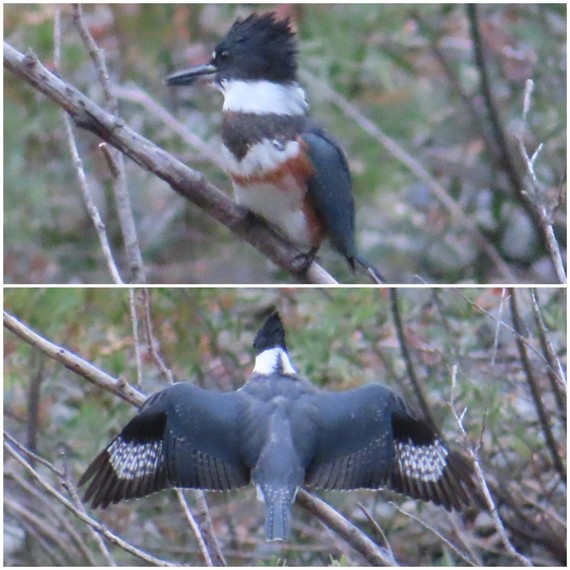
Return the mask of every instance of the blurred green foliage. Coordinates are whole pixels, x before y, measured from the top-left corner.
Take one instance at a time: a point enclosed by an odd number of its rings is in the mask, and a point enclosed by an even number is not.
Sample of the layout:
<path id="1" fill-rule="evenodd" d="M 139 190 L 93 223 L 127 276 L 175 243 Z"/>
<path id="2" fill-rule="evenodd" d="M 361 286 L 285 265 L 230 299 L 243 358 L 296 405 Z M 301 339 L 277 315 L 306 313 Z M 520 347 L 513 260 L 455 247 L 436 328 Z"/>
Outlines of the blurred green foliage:
<path id="1" fill-rule="evenodd" d="M 282 15 L 292 15 L 300 35 L 300 68 L 333 88 L 412 155 L 456 199 L 467 217 L 475 221 L 521 282 L 556 282 L 540 238 L 509 186 L 503 169 L 493 161 L 481 133 L 490 130 L 479 86 L 464 5 L 344 5 L 282 5 L 275 8 Z M 97 283 L 110 281 L 90 220 L 80 199 L 64 133 L 60 110 L 9 72 L 5 75 L 5 142 L 5 277 L 11 283 Z M 340 139 L 349 159 L 355 187 L 358 236 L 362 251 L 380 267 L 390 282 L 414 282 L 418 276 L 428 282 L 495 282 L 501 277 L 464 227 L 457 225 L 431 193 L 406 167 L 311 87 L 308 94 L 313 115 Z M 566 161 L 566 5 L 528 4 L 493 5 L 479 7 L 480 26 L 495 100 L 508 136 L 521 133 L 530 152 L 545 143 L 535 167 L 548 209 L 561 197 Z M 114 84 L 141 88 L 193 131 L 218 146 L 221 97 L 204 89 L 166 90 L 162 80 L 171 71 L 207 60 L 215 44 L 236 18 L 267 6 L 209 5 L 98 4 L 84 6 L 85 18 L 98 44 L 104 49 Z M 155 283 L 260 283 L 290 280 L 232 234 L 135 165 L 128 162 L 128 183 L 149 280 Z M 48 66 L 53 59 L 53 24 L 55 4 L 4 6 L 4 38 L 22 52 L 31 47 Z M 226 176 L 187 147 L 147 107 L 123 99 L 120 113 L 131 126 L 207 175 L 211 181 L 232 193 Z M 94 136 L 78 131 L 77 136 L 93 196 L 101 212 L 119 262 L 124 263 L 108 172 Z M 62 9 L 62 76 L 101 104 L 102 100 L 95 71 L 72 23 L 69 4 Z M 321 252 L 323 264 L 343 281 L 354 280 L 338 255 L 325 248 Z M 525 80 L 534 79 L 535 89 L 527 129 L 520 123 Z M 565 250 L 566 221 L 564 205 L 552 216 L 560 245 Z M 451 82 L 436 55 L 440 52 L 457 81 Z M 467 98 L 483 119 L 475 121 L 464 102 Z"/>
<path id="2" fill-rule="evenodd" d="M 188 381 L 210 389 L 224 391 L 240 388 L 252 370 L 252 338 L 270 310 L 277 308 L 283 316 L 292 363 L 303 377 L 328 390 L 347 390 L 375 381 L 389 386 L 417 406 L 417 400 L 405 370 L 390 311 L 390 302 L 387 290 L 358 288 L 332 289 L 155 289 L 149 291 L 151 319 L 158 350 L 177 381 Z M 540 481 L 555 481 L 515 343 L 507 300 L 501 289 L 401 289 L 399 303 L 406 341 L 420 384 L 444 436 L 460 449 L 464 444 L 449 409 L 452 367 L 458 365 L 456 403 L 459 414 L 465 409 L 464 423 L 472 445 L 482 444 L 481 457 L 484 470 L 494 480 L 507 481 L 514 494 L 532 489 L 532 499 L 563 517 L 565 498 L 561 485 L 543 487 Z M 5 430 L 28 445 L 33 432 L 36 452 L 61 468 L 64 462 L 74 482 L 92 459 L 115 436 L 136 412 L 132 407 L 82 379 L 6 332 L 4 370 Z M 5 289 L 5 309 L 32 327 L 38 334 L 72 351 L 114 376 L 135 384 L 137 376 L 133 329 L 129 311 L 129 292 L 125 289 Z M 237 493 L 208 493 L 215 529 L 230 565 L 279 564 L 304 565 L 349 564 L 345 557 L 353 555 L 298 506 L 293 511 L 293 540 L 287 545 L 266 544 L 263 539 L 262 510 L 251 487 Z M 126 539 L 163 558 L 200 565 L 195 543 L 170 491 L 93 513 Z M 378 519 L 402 565 L 456 565 L 461 561 L 420 525 L 414 523 L 386 504 L 391 494 L 367 492 L 327 493 L 321 495 L 371 536 L 375 534 L 357 506 L 359 502 Z M 565 449 L 566 432 L 555 407 L 532 313 L 529 290 L 517 291 L 531 361 L 560 450 Z M 564 290 L 540 289 L 537 293 L 549 331 L 548 338 L 566 369 L 566 296 Z M 472 542 L 483 564 L 508 565 L 509 560 L 493 549 L 485 516 L 467 515 Z M 52 565 L 53 559 L 32 539 L 23 545 L 11 542 L 4 561 L 9 565 Z M 168 385 L 149 355 L 139 312 L 142 390 L 147 395 Z M 395 500 L 447 533 L 455 533 L 444 510 L 399 497 Z M 35 511 L 33 500 L 8 478 L 4 486 L 5 495 Z M 551 560 L 546 549 L 527 541 L 517 547 L 545 562 Z M 115 547 L 112 552 L 120 564 L 140 563 Z M 39 408 L 34 412 L 31 399 L 33 385 L 39 390 Z M 7 514 L 5 519 L 10 529 L 15 520 Z M 49 510 L 40 515 L 55 520 Z M 359 558 L 349 558 L 352 565 L 361 563 Z M 59 514 L 60 505 L 49 502 Z M 506 325 L 498 329 L 496 319 Z"/>

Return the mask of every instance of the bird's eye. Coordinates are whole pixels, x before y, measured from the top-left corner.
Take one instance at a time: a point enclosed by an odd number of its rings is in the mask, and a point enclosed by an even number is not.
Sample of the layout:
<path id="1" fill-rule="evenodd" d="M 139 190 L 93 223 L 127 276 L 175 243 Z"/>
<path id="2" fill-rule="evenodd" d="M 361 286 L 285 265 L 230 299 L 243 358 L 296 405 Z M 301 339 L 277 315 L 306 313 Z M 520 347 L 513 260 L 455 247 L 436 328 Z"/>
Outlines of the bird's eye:
<path id="1" fill-rule="evenodd" d="M 224 61 L 228 59 L 230 55 L 229 51 L 225 50 L 224 50 L 217 54 L 217 58 L 221 61 Z"/>

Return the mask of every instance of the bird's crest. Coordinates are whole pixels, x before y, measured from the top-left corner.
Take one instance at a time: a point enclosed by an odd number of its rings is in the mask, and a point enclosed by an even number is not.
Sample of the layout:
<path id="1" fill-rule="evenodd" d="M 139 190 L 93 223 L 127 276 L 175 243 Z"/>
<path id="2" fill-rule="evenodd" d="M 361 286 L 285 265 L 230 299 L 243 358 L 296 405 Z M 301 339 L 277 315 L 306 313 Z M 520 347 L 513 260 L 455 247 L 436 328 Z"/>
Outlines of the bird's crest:
<path id="1" fill-rule="evenodd" d="M 253 345 L 257 355 L 264 351 L 273 348 L 280 348 L 287 351 L 285 339 L 285 332 L 282 321 L 278 312 L 274 311 L 267 319 L 255 337 Z"/>

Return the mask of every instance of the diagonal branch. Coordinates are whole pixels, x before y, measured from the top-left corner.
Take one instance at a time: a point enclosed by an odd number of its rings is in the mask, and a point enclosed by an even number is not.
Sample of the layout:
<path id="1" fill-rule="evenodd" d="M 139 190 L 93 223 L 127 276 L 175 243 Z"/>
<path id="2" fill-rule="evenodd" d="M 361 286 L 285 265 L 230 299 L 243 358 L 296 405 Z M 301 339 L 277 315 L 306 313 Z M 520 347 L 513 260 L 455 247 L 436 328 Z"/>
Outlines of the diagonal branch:
<path id="1" fill-rule="evenodd" d="M 335 510 L 322 500 L 311 493 L 303 489 L 299 489 L 296 500 L 297 503 L 317 518 L 337 534 L 359 553 L 373 566 L 398 566 L 398 564 L 392 555 L 387 549 L 376 544 L 367 536 Z"/>
<path id="2" fill-rule="evenodd" d="M 70 84 L 61 79 L 44 67 L 33 53 L 23 54 L 4 41 L 4 64 L 6 68 L 22 78 L 65 110 L 79 127 L 91 132 L 117 149 L 143 168 L 152 172 L 171 186 L 173 190 L 199 207 L 266 256 L 274 263 L 301 282 L 320 284 L 335 284 L 336 280 L 315 262 L 306 270 L 299 267 L 299 251 L 261 220 L 254 218 L 243 208 L 237 205 L 200 173 L 186 166 L 162 149 L 127 126 L 120 117 L 108 113 Z"/>

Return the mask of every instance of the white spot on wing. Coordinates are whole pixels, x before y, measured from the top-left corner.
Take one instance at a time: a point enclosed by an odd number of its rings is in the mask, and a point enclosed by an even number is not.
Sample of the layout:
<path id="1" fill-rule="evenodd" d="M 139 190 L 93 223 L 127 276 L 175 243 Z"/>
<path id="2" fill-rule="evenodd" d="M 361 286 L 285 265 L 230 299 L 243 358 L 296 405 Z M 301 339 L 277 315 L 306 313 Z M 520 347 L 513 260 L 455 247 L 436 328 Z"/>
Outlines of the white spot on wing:
<path id="1" fill-rule="evenodd" d="M 445 446 L 440 440 L 436 440 L 433 444 L 426 446 L 420 446 L 416 445 L 411 442 L 399 442 L 395 443 L 396 459 L 399 465 L 400 471 L 404 477 L 418 480 L 424 482 L 437 482 L 443 477 L 447 464 L 447 457 L 449 453 Z"/>
<path id="2" fill-rule="evenodd" d="M 155 475 L 160 468 L 162 457 L 162 440 L 141 444 L 137 444 L 130 442 L 126 442 L 119 437 L 108 447 L 107 451 L 110 463 L 116 475 L 119 479 L 132 480 Z"/>

